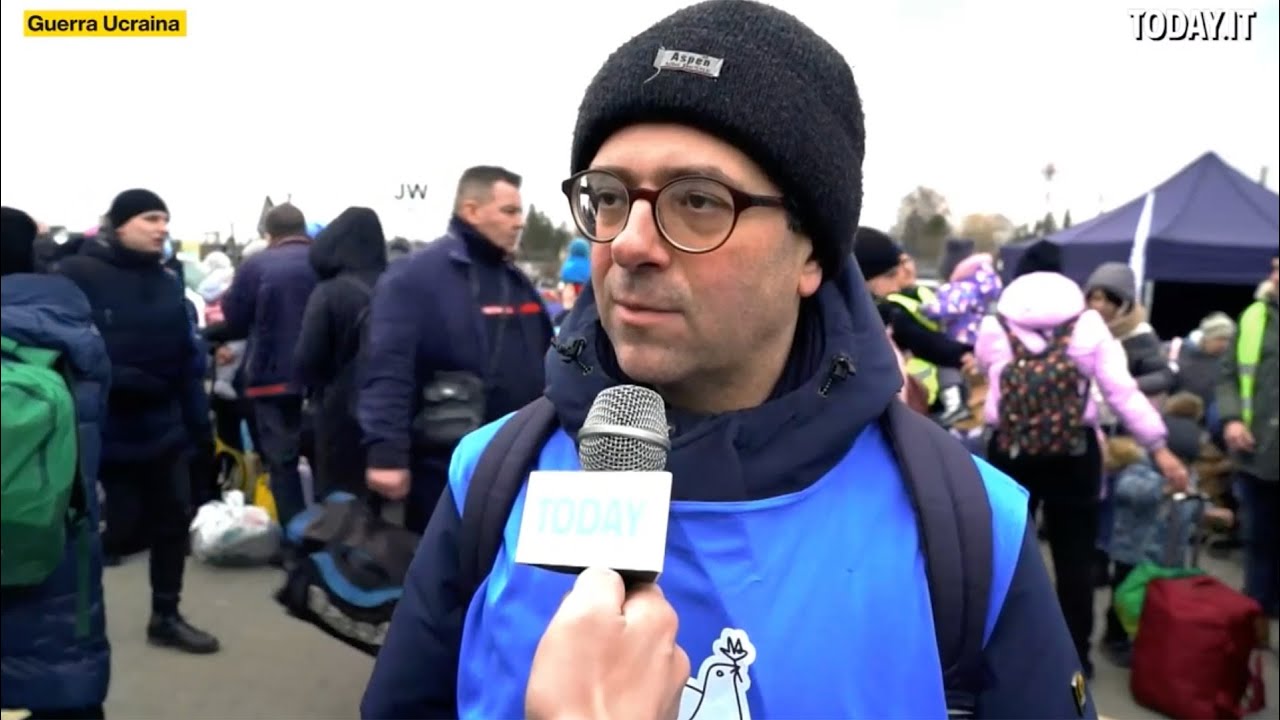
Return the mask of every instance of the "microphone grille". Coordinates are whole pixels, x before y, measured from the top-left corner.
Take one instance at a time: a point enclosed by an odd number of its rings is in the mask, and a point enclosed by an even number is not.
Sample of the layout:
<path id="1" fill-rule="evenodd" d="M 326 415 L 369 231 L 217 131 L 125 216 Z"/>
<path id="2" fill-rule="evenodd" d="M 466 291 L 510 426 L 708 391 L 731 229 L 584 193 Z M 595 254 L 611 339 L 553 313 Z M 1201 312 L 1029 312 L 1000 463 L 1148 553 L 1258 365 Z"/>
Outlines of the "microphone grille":
<path id="1" fill-rule="evenodd" d="M 662 397 L 652 390 L 634 385 L 621 385 L 608 388 L 597 395 L 579 432 L 579 455 L 583 469 L 589 471 L 660 471 L 666 468 L 667 454 L 670 445 L 665 407 Z"/>

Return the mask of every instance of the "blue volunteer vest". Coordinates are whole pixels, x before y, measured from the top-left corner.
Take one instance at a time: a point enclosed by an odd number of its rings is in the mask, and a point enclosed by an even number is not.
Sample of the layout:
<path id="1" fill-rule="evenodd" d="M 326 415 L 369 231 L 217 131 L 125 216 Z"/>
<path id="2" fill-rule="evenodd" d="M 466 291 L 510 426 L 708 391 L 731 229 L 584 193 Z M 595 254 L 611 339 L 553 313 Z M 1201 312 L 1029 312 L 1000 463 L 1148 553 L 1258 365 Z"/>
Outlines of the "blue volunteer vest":
<path id="1" fill-rule="evenodd" d="M 746 720 L 750 718 L 943 718 L 946 708 L 929 595 L 915 516 L 898 470 L 879 426 L 872 424 L 860 436 L 845 457 L 826 476 L 801 492 L 756 502 L 672 502 L 665 569 L 658 583 L 680 616 L 679 642 L 691 658 L 692 674 L 683 691 L 679 720 Z M 525 688 L 536 645 L 574 577 L 512 563 L 524 505 L 523 489 L 515 502 L 494 567 L 468 608 L 461 645 L 458 678 L 458 711 L 461 718 L 523 718 Z M 1025 528 L 1027 494 L 1008 477 L 978 460 L 992 506 L 994 562 L 986 634 L 988 639 L 1017 563 Z M 462 440 L 449 473 L 453 496 L 460 505 L 479 456 L 500 425 L 495 422 Z M 556 431 L 539 456 L 538 469 L 580 470 L 575 444 L 563 431 Z"/>

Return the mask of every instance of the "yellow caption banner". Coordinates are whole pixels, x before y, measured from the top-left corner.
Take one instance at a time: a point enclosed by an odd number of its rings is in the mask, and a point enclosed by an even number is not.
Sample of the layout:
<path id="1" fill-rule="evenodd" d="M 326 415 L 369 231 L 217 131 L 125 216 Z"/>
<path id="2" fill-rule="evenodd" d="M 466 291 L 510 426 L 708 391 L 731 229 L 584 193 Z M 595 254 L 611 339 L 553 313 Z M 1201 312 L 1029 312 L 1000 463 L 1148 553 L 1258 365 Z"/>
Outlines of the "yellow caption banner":
<path id="1" fill-rule="evenodd" d="M 187 10 L 25 10 L 23 20 L 24 36 L 31 37 L 185 37 L 187 33 Z"/>

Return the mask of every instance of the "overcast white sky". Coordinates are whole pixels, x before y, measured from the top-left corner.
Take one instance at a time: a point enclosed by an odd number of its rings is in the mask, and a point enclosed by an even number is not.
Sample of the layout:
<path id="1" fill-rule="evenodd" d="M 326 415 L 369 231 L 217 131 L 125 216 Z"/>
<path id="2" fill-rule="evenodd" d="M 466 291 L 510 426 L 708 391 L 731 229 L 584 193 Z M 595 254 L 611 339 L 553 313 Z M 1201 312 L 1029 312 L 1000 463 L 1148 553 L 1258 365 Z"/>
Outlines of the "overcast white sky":
<path id="1" fill-rule="evenodd" d="M 557 187 L 567 172 L 573 119 L 584 88 L 609 51 L 683 3 L 676 0 L 601 1 L 555 0 L 301 2 L 297 0 L 137 2 L 4 2 L 0 16 L 0 132 L 2 200 L 51 223 L 88 227 L 121 188 L 143 186 L 161 193 L 171 208 L 175 236 L 197 240 L 206 230 L 251 235 L 264 194 L 281 202 L 289 192 L 310 218 L 325 221 L 349 204 L 367 204 L 380 212 L 388 233 L 431 239 L 444 227 L 457 174 L 470 164 L 503 164 L 525 176 L 525 200 L 567 221 L 566 204 Z M 825 35 L 853 65 L 868 119 L 863 224 L 890 226 L 902 196 L 923 184 L 946 195 L 955 213 L 1002 212 L 1020 223 L 1044 214 L 1043 165 L 1056 164 L 1055 204 L 1079 220 L 1133 198 L 1210 148 L 1253 178 L 1269 165 L 1273 190 L 1280 171 L 1277 2 L 1235 5 L 1260 11 L 1253 43 L 1135 43 L 1127 10 L 1138 0 L 856 0 L 775 0 Z M 186 38 L 25 38 L 21 10 L 32 8 L 187 8 L 190 32 Z M 392 200 L 402 182 L 429 184 L 429 199 L 412 203 Z M 1191 3 L 1166 0 L 1161 7 L 1193 7 Z"/>

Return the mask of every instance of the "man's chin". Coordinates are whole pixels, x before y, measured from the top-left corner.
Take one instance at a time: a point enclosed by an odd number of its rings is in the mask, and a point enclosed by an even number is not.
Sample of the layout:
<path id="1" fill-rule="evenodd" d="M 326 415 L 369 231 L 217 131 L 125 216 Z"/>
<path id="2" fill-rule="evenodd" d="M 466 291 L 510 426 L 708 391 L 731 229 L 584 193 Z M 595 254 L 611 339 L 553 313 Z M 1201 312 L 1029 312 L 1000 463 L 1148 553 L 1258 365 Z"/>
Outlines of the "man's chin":
<path id="1" fill-rule="evenodd" d="M 614 350 L 620 369 L 628 378 L 637 383 L 655 386 L 669 385 L 681 375 L 681 359 L 673 347 L 650 343 L 624 343 L 619 344 L 615 343 Z"/>

